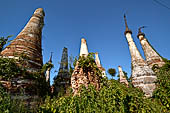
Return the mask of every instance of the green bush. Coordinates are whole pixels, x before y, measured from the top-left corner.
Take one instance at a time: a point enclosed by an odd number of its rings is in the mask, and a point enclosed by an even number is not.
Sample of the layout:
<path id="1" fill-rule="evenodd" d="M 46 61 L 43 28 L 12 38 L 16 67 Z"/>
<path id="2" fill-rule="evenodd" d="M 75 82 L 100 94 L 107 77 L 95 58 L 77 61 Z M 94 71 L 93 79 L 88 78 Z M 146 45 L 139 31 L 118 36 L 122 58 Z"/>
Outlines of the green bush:
<path id="1" fill-rule="evenodd" d="M 87 112 L 85 113 L 98 112 L 104 113 L 111 112 L 127 113 L 131 112 L 140 113 L 145 113 L 149 112 L 154 113 L 160 113 L 161 111 L 160 106 L 155 101 L 151 99 L 145 98 L 143 92 L 135 88 L 126 88 L 126 87 L 115 80 L 107 80 L 106 84 L 98 91 L 92 86 L 90 85 L 87 90 L 84 86 L 82 88 L 80 92 L 80 96 L 74 96 L 74 97 L 71 95 L 66 97 L 62 97 L 58 99 L 52 98 L 54 99 L 47 98 L 44 104 L 40 106 L 39 112 L 46 113 L 54 113 L 61 112 L 65 113 L 73 112 L 78 113 Z"/>
<path id="2" fill-rule="evenodd" d="M 158 100 L 161 105 L 164 112 L 167 112 L 169 110 L 170 112 L 170 61 L 166 61 L 166 64 L 162 67 L 161 67 L 157 73 L 157 80 L 156 85 L 157 83 L 157 88 L 154 92 L 153 97 L 154 99 Z"/>

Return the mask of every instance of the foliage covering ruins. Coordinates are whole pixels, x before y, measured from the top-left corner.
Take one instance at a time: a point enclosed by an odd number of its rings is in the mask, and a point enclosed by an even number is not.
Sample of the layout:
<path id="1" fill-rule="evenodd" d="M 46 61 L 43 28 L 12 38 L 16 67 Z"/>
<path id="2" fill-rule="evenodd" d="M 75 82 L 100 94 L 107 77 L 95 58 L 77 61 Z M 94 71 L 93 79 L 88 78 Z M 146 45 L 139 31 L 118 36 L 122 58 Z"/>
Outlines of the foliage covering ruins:
<path id="1" fill-rule="evenodd" d="M 139 28 L 138 37 L 145 54 L 146 60 L 142 57 L 132 37 L 132 31 L 128 28 L 126 16 L 124 16 L 126 28 L 125 32 L 125 36 L 127 40 L 131 56 L 132 69 L 132 74 L 130 78 L 127 77 L 127 73 L 124 72 L 121 66 L 118 67 L 119 72 L 118 76 L 118 80 L 108 79 L 106 75 L 106 70 L 102 67 L 98 52 L 94 53 L 89 53 L 86 41 L 83 37 L 81 40 L 80 54 L 73 64 L 69 64 L 68 61 L 68 55 L 67 48 L 64 47 L 58 73 L 54 78 L 54 83 L 50 86 L 50 71 L 54 66 L 52 63 L 52 53 L 48 62 L 43 65 L 41 41 L 42 37 L 42 30 L 44 23 L 44 18 L 45 14 L 42 8 L 37 8 L 33 15 L 25 27 L 11 43 L 11 44 L 4 48 L 4 47 L 8 42 L 8 38 L 1 37 L 0 40 L 0 106 L 0 112 L 5 113 L 11 113 L 15 112 L 17 113 L 34 112 L 46 113 L 71 112 L 80 113 L 85 112 L 89 113 L 96 112 L 108 113 L 112 112 L 125 113 L 168 113 L 170 112 L 170 61 L 163 58 L 152 47 L 146 38 L 144 33 L 140 32 L 142 27 Z M 110 68 L 108 71 L 113 77 L 117 74 L 114 68 Z M 71 67 L 74 65 L 74 68 Z"/>
<path id="2" fill-rule="evenodd" d="M 124 113 L 133 112 L 146 112 L 157 113 L 168 112 L 170 109 L 170 91 L 170 86 L 169 88 L 170 80 L 169 82 L 170 76 L 170 61 L 167 61 L 167 62 L 164 66 L 159 69 L 158 75 L 157 88 L 151 98 L 145 98 L 144 94 L 140 89 L 132 87 L 127 88 L 126 86 L 113 79 L 109 80 L 107 78 L 103 78 L 102 82 L 100 83 L 101 87 L 101 88 L 98 92 L 93 85 L 89 85 L 88 88 L 82 86 L 80 93 L 81 96 L 74 96 L 70 92 L 69 95 L 65 95 L 61 97 L 57 98 L 50 97 L 50 95 L 46 93 L 46 98 L 42 104 L 36 109 L 37 111 L 46 113 L 47 112 L 101 112 L 122 112 L 120 113 L 126 112 Z M 21 101 L 19 102 L 17 100 L 13 100 L 8 93 L 5 92 L 5 90 L 1 85 L 0 96 L 0 111 L 3 112 L 7 111 L 11 112 L 15 111 L 20 112 L 29 112 L 27 111 L 29 110 L 24 107 L 24 103 Z M 14 65 L 14 71 L 10 73 L 10 71 L 8 74 L 12 75 L 15 70 L 16 67 Z M 19 103 L 19 107 L 14 104 L 18 102 Z M 5 69 L 1 69 L 2 72 L 6 71 Z M 3 75 L 3 73 L 1 73 L 1 78 Z M 1 64 L 0 64 L 1 67 L 3 65 Z M 0 61 L 2 60 L 1 58 Z M 41 88 L 42 89 L 45 87 Z"/>

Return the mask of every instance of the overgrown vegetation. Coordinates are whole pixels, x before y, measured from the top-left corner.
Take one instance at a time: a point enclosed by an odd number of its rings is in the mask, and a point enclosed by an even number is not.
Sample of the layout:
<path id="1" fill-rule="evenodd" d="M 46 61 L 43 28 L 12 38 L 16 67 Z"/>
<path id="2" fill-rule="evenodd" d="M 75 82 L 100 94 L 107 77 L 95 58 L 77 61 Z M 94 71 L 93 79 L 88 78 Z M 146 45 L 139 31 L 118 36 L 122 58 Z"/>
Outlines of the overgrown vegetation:
<path id="1" fill-rule="evenodd" d="M 136 113 L 162 113 L 162 112 L 166 113 L 170 112 L 169 107 L 170 91 L 169 86 L 170 88 L 170 69 L 169 60 L 161 69 L 160 67 L 158 73 L 157 71 L 158 80 L 156 84 L 157 84 L 157 88 L 154 93 L 154 96 L 150 98 L 145 97 L 143 92 L 137 88 L 133 88 L 135 87 L 131 86 L 128 88 L 122 84 L 121 84 L 116 80 L 113 79 L 109 80 L 105 78 L 102 80 L 101 84 L 101 88 L 98 92 L 93 85 L 89 85 L 88 89 L 86 89 L 83 85 L 80 92 L 80 96 L 73 96 L 71 93 L 70 95 L 61 97 L 57 99 L 48 97 L 43 105 L 40 106 L 39 112 L 44 112 L 42 113 L 50 112 L 48 113 L 67 112 L 73 112 L 77 113 L 81 112 L 85 112 L 89 113 L 94 112 L 112 112 L 127 113 L 131 112 Z M 86 69 L 89 65 L 88 61 L 89 61 L 93 62 L 92 57 L 91 55 L 90 59 L 88 58 L 83 60 L 79 60 L 81 66 L 85 68 Z"/>
<path id="2" fill-rule="evenodd" d="M 157 100 L 158 100 L 161 105 L 164 112 L 168 111 L 166 110 L 170 111 L 170 59 L 169 61 L 167 60 L 166 59 L 166 64 L 157 71 L 157 88 L 154 92 L 153 98 Z"/>
<path id="3" fill-rule="evenodd" d="M 80 96 L 73 96 L 71 92 L 69 95 L 60 96 L 60 98 L 50 97 L 50 90 L 49 92 L 50 87 L 48 85 L 45 80 L 45 76 L 41 75 L 50 67 L 54 66 L 50 64 L 45 64 L 41 72 L 31 74 L 26 72 L 25 69 L 18 67 L 16 64 L 17 60 L 5 58 L 0 58 L 0 79 L 7 80 L 18 77 L 22 75 L 26 79 L 31 79 L 36 81 L 36 84 L 34 88 L 26 89 L 29 90 L 33 90 L 37 86 L 38 96 L 43 97 L 48 96 L 43 103 L 39 107 L 36 111 L 28 111 L 21 101 L 16 100 L 11 98 L 10 93 L 9 95 L 0 83 L 0 112 L 4 113 L 19 112 L 17 113 L 30 112 L 52 113 L 63 112 L 73 112 L 77 113 L 81 112 L 85 112 L 89 113 L 94 112 L 100 112 L 104 113 L 111 112 L 127 113 L 131 112 L 136 113 L 162 113 L 162 112 L 166 113 L 170 112 L 170 61 L 166 60 L 166 63 L 162 68 L 156 67 L 157 79 L 156 83 L 157 87 L 153 93 L 153 97 L 149 98 L 145 98 L 143 92 L 137 88 L 131 87 L 127 88 L 125 85 L 121 84 L 116 80 L 113 79 L 109 80 L 105 78 L 101 80 L 101 87 L 99 91 L 96 90 L 94 86 L 90 85 L 87 90 L 83 85 L 80 91 Z M 101 73 L 94 62 L 93 54 L 89 54 L 88 58 L 79 58 L 79 64 L 84 70 L 88 70 L 88 67 L 94 67 L 96 71 L 95 75 L 101 75 Z"/>

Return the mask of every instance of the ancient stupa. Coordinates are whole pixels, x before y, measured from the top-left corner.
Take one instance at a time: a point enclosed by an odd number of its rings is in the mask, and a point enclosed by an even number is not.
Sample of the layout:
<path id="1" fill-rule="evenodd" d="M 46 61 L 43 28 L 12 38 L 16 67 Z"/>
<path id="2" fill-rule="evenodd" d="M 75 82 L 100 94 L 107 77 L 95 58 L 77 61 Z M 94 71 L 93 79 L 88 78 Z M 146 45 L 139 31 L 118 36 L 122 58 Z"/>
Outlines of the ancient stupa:
<path id="1" fill-rule="evenodd" d="M 89 84 L 90 84 L 94 85 L 97 90 L 100 88 L 99 80 L 99 76 L 95 75 L 93 74 L 95 74 L 93 69 L 89 68 L 86 70 L 85 70 L 79 65 L 79 61 L 77 61 L 76 65 L 71 77 L 71 86 L 73 90 L 73 95 L 75 95 L 79 94 L 78 92 L 83 84 L 87 89 Z M 83 37 L 81 40 L 80 56 L 80 58 L 82 57 L 87 58 L 88 54 L 88 50 L 86 41 Z M 94 62 L 95 64 L 95 61 Z"/>
<path id="2" fill-rule="evenodd" d="M 69 73 L 68 64 L 68 51 L 66 47 L 63 48 L 62 56 L 59 69 L 58 74 L 55 78 L 54 76 L 54 86 L 53 84 L 54 88 L 54 95 L 61 91 L 62 89 L 63 93 L 66 93 L 68 87 L 70 87 L 71 83 L 70 84 L 71 80 L 71 77 Z"/>
<path id="3" fill-rule="evenodd" d="M 42 47 L 41 43 L 42 37 L 42 29 L 44 25 L 44 18 L 45 14 L 42 8 L 37 8 L 34 13 L 26 25 L 23 29 L 18 35 L 11 43 L 11 44 L 6 47 L 1 53 L 2 56 L 5 57 L 12 58 L 16 58 L 16 59 L 23 54 L 26 55 L 28 62 L 26 66 L 23 66 L 29 71 L 37 71 L 40 69 L 41 69 L 43 63 L 42 58 Z"/>
<path id="4" fill-rule="evenodd" d="M 141 31 L 142 28 L 144 28 L 144 26 L 139 28 L 138 37 L 140 41 L 140 43 L 143 49 L 146 60 L 150 68 L 154 67 L 152 66 L 155 65 L 159 65 L 157 66 L 162 67 L 165 63 L 162 58 L 151 45 L 147 39 L 146 38 L 144 33 L 142 32 Z"/>
<path id="5" fill-rule="evenodd" d="M 128 88 L 128 82 L 125 76 L 121 66 L 118 66 L 119 73 L 120 79 L 120 83 L 125 84 Z"/>
<path id="6" fill-rule="evenodd" d="M 132 83 L 134 86 L 135 87 L 140 87 L 138 88 L 142 89 L 145 94 L 145 96 L 149 97 L 152 96 L 152 92 L 154 91 L 155 87 L 156 87 L 154 82 L 155 82 L 157 77 L 156 76 L 154 72 L 152 70 L 148 65 L 146 61 L 144 60 L 136 46 L 134 41 L 133 40 L 132 36 L 132 32 L 128 27 L 127 22 L 125 14 L 124 17 L 126 28 L 125 33 L 124 33 L 126 37 L 128 43 L 131 56 L 131 61 L 132 73 L 131 77 L 132 75 Z"/>
<path id="7" fill-rule="evenodd" d="M 36 72 L 41 70 L 43 62 L 42 61 L 42 49 L 41 45 L 42 35 L 42 30 L 44 23 L 44 18 L 45 14 L 42 8 L 37 8 L 34 13 L 26 25 L 23 29 L 18 35 L 11 43 L 11 44 L 6 47 L 1 53 L 2 57 L 5 58 L 9 58 L 18 59 L 22 57 L 26 57 L 27 58 L 23 58 L 26 63 L 25 62 L 23 66 L 22 63 L 17 60 L 17 64 L 22 67 L 26 68 L 27 72 L 25 73 L 29 75 L 28 71 L 29 72 Z M 12 99 L 23 100 L 24 100 L 25 104 L 29 106 L 34 107 L 37 105 L 38 105 L 39 93 L 40 95 L 39 90 L 40 90 L 37 84 L 38 84 L 36 80 L 31 78 L 25 78 L 24 76 L 20 75 L 19 76 L 11 78 L 10 80 L 0 80 L 0 81 L 2 84 L 10 94 Z"/>

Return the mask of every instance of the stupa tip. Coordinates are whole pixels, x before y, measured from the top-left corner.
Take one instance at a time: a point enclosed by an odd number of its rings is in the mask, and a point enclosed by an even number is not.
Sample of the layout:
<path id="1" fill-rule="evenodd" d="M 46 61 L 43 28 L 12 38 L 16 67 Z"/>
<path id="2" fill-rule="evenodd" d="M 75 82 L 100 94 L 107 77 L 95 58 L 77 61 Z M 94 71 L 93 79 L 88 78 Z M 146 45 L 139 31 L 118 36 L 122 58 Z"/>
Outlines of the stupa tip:
<path id="1" fill-rule="evenodd" d="M 34 13 L 36 15 L 38 15 L 45 16 L 45 12 L 44 12 L 43 8 L 37 8 Z"/>

